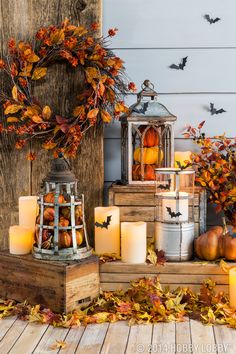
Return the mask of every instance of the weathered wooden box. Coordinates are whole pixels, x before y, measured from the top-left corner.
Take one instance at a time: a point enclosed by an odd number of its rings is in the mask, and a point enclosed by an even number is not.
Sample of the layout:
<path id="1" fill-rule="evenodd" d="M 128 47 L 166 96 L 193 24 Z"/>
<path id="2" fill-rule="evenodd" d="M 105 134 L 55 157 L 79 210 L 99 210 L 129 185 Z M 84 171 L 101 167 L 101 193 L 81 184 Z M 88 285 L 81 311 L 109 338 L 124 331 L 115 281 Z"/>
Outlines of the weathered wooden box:
<path id="1" fill-rule="evenodd" d="M 51 309 L 56 312 L 68 312 L 86 305 L 99 294 L 99 266 L 97 256 L 92 256 L 82 261 L 62 262 L 35 260 L 32 255 L 18 256 L 12 255 L 7 251 L 0 251 L 0 298 L 8 298 L 20 301 L 26 300 L 31 304 L 40 304 Z"/>
<path id="2" fill-rule="evenodd" d="M 158 276 L 163 287 L 167 286 L 171 289 L 175 289 L 180 286 L 183 287 L 188 287 L 195 291 L 199 291 L 201 285 L 204 280 L 211 279 L 216 282 L 216 290 L 228 293 L 228 275 L 222 270 L 218 264 L 212 263 L 197 262 L 191 261 L 193 262 L 184 262 L 180 263 L 168 262 L 163 265 L 139 264 L 127 264 L 120 262 L 105 263 L 100 265 L 100 281 L 102 290 L 106 290 L 108 291 L 120 289 L 127 289 L 130 285 L 130 281 L 145 277 L 153 277 Z M 236 263 L 230 263 L 231 266 L 236 266 Z"/>
<path id="3" fill-rule="evenodd" d="M 109 189 L 108 196 L 109 194 L 109 205 L 119 206 L 120 210 L 120 215 L 121 221 L 147 221 L 147 232 L 148 240 L 154 237 L 154 228 L 155 206 L 155 187 L 150 185 L 143 186 L 129 185 L 122 185 L 112 184 Z M 195 237 L 202 233 L 206 230 L 206 193 L 204 189 L 197 187 L 195 189 L 194 207 L 195 227 Z"/>

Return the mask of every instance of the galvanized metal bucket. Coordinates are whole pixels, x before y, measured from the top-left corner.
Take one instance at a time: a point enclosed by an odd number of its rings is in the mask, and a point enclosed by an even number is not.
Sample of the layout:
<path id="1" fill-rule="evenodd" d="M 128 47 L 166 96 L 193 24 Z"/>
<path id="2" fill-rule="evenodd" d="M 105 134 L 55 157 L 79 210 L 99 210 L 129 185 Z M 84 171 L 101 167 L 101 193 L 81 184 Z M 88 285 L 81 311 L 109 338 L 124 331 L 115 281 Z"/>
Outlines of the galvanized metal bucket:
<path id="1" fill-rule="evenodd" d="M 163 250 L 165 252 L 165 256 L 168 261 L 187 261 L 191 259 L 193 255 L 194 231 L 194 223 L 180 223 L 172 224 L 157 222 L 155 222 L 155 248 L 159 250 Z"/>

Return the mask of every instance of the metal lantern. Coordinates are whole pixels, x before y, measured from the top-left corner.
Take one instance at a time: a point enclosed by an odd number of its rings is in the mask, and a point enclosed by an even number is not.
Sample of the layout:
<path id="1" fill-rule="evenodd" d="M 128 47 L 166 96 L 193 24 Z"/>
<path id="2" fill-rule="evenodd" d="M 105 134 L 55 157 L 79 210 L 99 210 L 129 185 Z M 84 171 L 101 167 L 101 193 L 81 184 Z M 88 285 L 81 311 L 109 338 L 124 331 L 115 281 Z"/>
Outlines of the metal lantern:
<path id="1" fill-rule="evenodd" d="M 183 170 L 176 168 L 159 168 L 155 170 L 156 178 L 156 203 L 155 226 L 155 245 L 158 250 L 164 250 L 167 260 L 172 261 L 185 261 L 191 259 L 193 254 L 194 230 L 194 186 L 195 174 L 194 170 L 189 169 Z"/>
<path id="2" fill-rule="evenodd" d="M 43 192 L 39 197 L 38 202 L 40 211 L 36 221 L 35 243 L 33 254 L 35 258 L 51 260 L 73 260 L 86 258 L 92 254 L 92 250 L 89 245 L 87 236 L 84 213 L 84 195 L 79 196 L 77 192 L 77 181 L 69 166 L 68 162 L 61 156 L 53 161 L 51 170 L 43 181 Z"/>
<path id="3" fill-rule="evenodd" d="M 137 103 L 131 106 L 128 114 L 121 117 L 121 128 L 122 170 L 122 182 L 132 184 L 147 184 L 154 183 L 155 179 L 154 169 L 160 167 L 170 167 L 174 166 L 174 138 L 173 125 L 177 118 L 168 111 L 166 107 L 157 101 L 157 94 L 154 90 L 154 86 L 149 80 L 145 80 L 142 86 L 142 90 L 137 96 Z"/>

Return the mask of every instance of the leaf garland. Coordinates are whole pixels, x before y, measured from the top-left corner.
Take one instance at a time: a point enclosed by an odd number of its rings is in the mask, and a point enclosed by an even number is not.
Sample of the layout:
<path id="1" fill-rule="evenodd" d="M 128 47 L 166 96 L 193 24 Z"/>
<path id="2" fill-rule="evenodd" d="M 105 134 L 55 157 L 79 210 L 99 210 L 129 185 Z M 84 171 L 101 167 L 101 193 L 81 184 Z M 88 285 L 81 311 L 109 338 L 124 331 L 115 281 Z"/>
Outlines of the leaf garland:
<path id="1" fill-rule="evenodd" d="M 109 123 L 113 117 L 117 117 L 128 110 L 123 101 L 123 93 L 136 90 L 134 83 L 128 81 L 124 73 L 123 61 L 107 48 L 107 40 L 116 34 L 117 29 L 110 29 L 106 37 L 97 38 L 97 30 L 99 26 L 96 22 L 89 29 L 82 26 L 75 26 L 66 19 L 61 25 L 44 27 L 39 29 L 32 40 L 27 42 L 20 41 L 17 43 L 14 39 L 10 39 L 8 46 L 8 55 L 0 61 L 0 71 L 6 76 L 4 88 L 0 95 L 0 104 L 3 110 L 3 118 L 0 124 L 0 132 L 10 133 L 17 138 L 16 147 L 19 150 L 32 140 L 40 139 L 42 148 L 52 151 L 56 158 L 61 151 L 67 157 L 75 157 L 79 146 L 84 135 L 89 128 L 102 122 Z M 36 81 L 46 78 L 48 67 L 56 63 L 66 63 L 75 74 L 80 75 L 83 80 L 82 89 L 77 87 L 78 97 L 78 105 L 71 109 L 69 117 L 63 117 L 49 107 L 47 103 L 41 103 L 32 94 L 32 87 Z M 33 152 L 27 159 L 31 160 L 36 157 Z M 7 93 L 7 82 L 10 82 L 11 89 Z"/>
<path id="2" fill-rule="evenodd" d="M 223 324 L 236 329 L 236 310 L 230 307 L 228 297 L 222 292 L 215 292 L 215 283 L 211 280 L 206 280 L 202 285 L 199 293 L 195 293 L 187 287 L 183 288 L 180 287 L 172 291 L 167 288 L 163 289 L 157 278 L 143 278 L 138 280 L 131 282 L 131 286 L 127 291 L 102 292 L 98 299 L 93 302 L 90 306 L 83 310 L 74 311 L 67 315 L 53 313 L 50 309 L 42 308 L 39 305 L 31 306 L 26 303 L 17 303 L 11 300 L 0 300 L 0 318 L 15 315 L 24 320 L 49 324 L 58 327 L 73 327 L 95 323 L 113 322 L 121 320 L 128 320 L 130 325 L 134 324 L 166 322 L 175 321 L 179 322 L 184 321 L 187 316 L 192 319 L 196 319 L 200 321 L 204 324 Z"/>

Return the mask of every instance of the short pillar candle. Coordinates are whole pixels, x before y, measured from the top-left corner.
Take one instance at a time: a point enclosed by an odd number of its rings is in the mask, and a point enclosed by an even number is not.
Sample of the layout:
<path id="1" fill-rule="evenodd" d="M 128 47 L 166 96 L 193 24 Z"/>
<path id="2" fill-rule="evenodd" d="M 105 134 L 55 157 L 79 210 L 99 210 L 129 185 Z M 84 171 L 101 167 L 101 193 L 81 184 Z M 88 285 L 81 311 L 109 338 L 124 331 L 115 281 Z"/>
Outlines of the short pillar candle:
<path id="1" fill-rule="evenodd" d="M 23 227 L 31 228 L 34 232 L 35 228 L 36 219 L 38 212 L 38 206 L 37 202 L 38 198 L 37 196 L 21 196 L 19 199 L 19 225 Z"/>
<path id="2" fill-rule="evenodd" d="M 182 166 L 185 166 L 186 165 L 185 161 L 189 161 L 191 160 L 191 156 L 192 152 L 190 151 L 175 151 L 174 155 L 175 163 L 175 168 L 179 168 L 180 167 L 179 164 Z"/>
<path id="3" fill-rule="evenodd" d="M 123 262 L 137 264 L 146 262 L 146 226 L 146 222 L 121 222 L 121 257 Z"/>
<path id="4" fill-rule="evenodd" d="M 98 255 L 105 254 L 115 254 L 120 257 L 120 212 L 118 207 L 114 206 L 108 207 L 96 207 L 95 210 L 95 251 Z"/>
<path id="5" fill-rule="evenodd" d="M 229 269 L 229 295 L 230 305 L 232 308 L 236 308 L 236 267 Z"/>
<path id="6" fill-rule="evenodd" d="M 30 228 L 24 227 L 17 225 L 13 226 L 11 226 L 9 230 L 9 250 L 11 254 L 20 255 L 28 254 L 32 251 L 33 241 L 34 231 Z"/>

